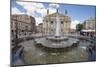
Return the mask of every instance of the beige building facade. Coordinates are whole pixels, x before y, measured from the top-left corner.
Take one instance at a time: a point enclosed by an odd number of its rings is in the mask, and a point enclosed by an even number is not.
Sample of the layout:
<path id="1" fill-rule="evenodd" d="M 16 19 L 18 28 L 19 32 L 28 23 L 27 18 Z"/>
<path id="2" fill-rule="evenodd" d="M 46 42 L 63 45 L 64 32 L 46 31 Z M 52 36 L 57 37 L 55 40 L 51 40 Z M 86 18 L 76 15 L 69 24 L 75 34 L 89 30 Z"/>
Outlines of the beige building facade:
<path id="1" fill-rule="evenodd" d="M 96 26 L 96 19 L 94 18 L 90 18 L 87 20 L 85 20 L 83 24 L 85 29 L 88 30 L 88 29 L 95 30 Z"/>
<path id="2" fill-rule="evenodd" d="M 11 15 L 11 31 L 12 35 L 15 35 L 17 31 L 18 36 L 19 35 L 23 35 L 32 34 L 30 33 L 35 32 L 36 25 L 35 24 L 35 18 L 32 17 L 24 14 L 20 15 Z"/>
<path id="3" fill-rule="evenodd" d="M 70 32 L 70 30 L 71 20 L 69 16 L 61 14 L 57 12 L 56 13 L 50 14 L 48 14 L 44 17 L 43 22 L 43 33 L 46 34 L 51 35 L 55 34 L 56 26 L 57 21 L 56 23 L 57 19 L 56 21 L 57 14 L 58 15 L 60 22 L 59 20 L 60 24 L 60 34 L 65 35 Z"/>
<path id="4" fill-rule="evenodd" d="M 38 24 L 37 29 L 37 33 L 43 33 L 43 23 L 39 23 L 41 24 Z"/>

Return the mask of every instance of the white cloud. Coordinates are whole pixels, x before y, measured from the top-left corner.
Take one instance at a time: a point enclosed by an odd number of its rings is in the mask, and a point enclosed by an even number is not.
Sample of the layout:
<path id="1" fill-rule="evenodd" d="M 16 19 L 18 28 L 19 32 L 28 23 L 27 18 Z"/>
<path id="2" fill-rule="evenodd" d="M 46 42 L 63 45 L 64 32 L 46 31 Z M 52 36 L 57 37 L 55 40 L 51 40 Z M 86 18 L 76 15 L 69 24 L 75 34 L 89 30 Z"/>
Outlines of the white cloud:
<path id="1" fill-rule="evenodd" d="M 60 7 L 59 6 L 58 4 L 49 4 L 49 7 L 56 9 Z"/>
<path id="2" fill-rule="evenodd" d="M 50 8 L 49 9 L 49 14 L 55 13 L 56 11 L 56 9 Z"/>
<path id="3" fill-rule="evenodd" d="M 57 4 L 49 4 L 49 9 L 48 7 L 49 11 L 49 14 L 55 13 L 57 10 L 58 7 L 59 9 L 59 5 Z"/>
<path id="4" fill-rule="evenodd" d="M 76 29 L 76 25 L 80 23 L 80 21 L 79 20 L 75 20 L 71 22 L 71 29 Z"/>
<path id="5" fill-rule="evenodd" d="M 35 24 L 37 25 L 44 22 L 41 21 L 44 20 L 40 17 L 36 17 L 35 19 L 37 23 Z"/>
<path id="6" fill-rule="evenodd" d="M 42 22 L 42 17 L 46 15 L 47 13 L 47 11 L 42 3 L 38 3 L 30 2 L 16 2 L 23 7 L 27 12 L 26 14 L 30 15 L 34 17 L 35 17 L 36 21 L 36 24 L 38 24 Z M 36 13 L 38 13 L 42 16 L 37 16 Z"/>
<path id="7" fill-rule="evenodd" d="M 18 8 L 14 7 L 12 9 L 12 14 L 25 14 L 21 12 Z"/>
<path id="8" fill-rule="evenodd" d="M 28 2 L 17 2 L 18 4 L 24 7 L 25 10 L 26 8 L 27 12 L 28 13 L 36 15 L 34 13 L 36 12 L 42 14 L 42 15 L 45 14 L 46 10 L 44 7 L 45 6 L 41 3 Z"/>
<path id="9" fill-rule="evenodd" d="M 36 21 L 36 24 L 42 23 L 43 17 L 47 14 L 47 10 L 43 4 L 41 3 L 27 2 L 15 2 L 17 3 L 23 7 L 27 12 L 25 13 L 31 16 L 35 17 Z M 48 10 L 49 8 L 49 14 L 55 13 L 57 8 L 59 8 L 59 5 L 57 4 L 49 4 Z M 20 13 L 22 13 L 16 8 L 15 7 L 13 12 L 16 12 L 17 14 Z M 37 13 L 41 15 L 42 16 L 37 16 Z"/>

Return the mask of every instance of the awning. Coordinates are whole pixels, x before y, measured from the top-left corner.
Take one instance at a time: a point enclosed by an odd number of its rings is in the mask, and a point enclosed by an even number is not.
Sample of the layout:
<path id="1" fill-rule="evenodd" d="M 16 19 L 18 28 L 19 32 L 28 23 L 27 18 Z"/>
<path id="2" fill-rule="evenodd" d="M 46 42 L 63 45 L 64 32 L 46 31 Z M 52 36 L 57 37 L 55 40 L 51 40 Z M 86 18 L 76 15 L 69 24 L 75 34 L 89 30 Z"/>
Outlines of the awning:
<path id="1" fill-rule="evenodd" d="M 90 30 L 80 30 L 83 32 L 95 32 L 95 30 L 94 30 L 88 29 Z"/>

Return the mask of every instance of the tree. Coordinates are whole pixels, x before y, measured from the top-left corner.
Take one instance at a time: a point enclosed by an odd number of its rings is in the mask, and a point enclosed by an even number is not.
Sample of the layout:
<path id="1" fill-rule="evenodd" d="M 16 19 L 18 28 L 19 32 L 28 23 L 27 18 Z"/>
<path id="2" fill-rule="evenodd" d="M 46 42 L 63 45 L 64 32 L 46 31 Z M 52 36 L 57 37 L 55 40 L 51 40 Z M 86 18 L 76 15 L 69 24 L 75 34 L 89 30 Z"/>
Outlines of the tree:
<path id="1" fill-rule="evenodd" d="M 84 25 L 82 24 L 77 24 L 76 26 L 76 30 L 78 31 L 82 31 L 80 30 L 84 29 Z"/>

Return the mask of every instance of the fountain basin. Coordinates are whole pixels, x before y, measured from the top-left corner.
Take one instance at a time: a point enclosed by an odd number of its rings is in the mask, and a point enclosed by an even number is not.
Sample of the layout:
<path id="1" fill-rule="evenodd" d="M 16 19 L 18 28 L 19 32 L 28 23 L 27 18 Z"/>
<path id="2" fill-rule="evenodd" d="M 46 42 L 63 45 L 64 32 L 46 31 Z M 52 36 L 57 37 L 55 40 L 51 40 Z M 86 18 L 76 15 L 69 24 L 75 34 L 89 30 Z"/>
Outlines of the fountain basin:
<path id="1" fill-rule="evenodd" d="M 62 38 L 55 38 L 49 37 L 47 38 L 43 38 L 34 40 L 36 41 L 36 42 L 41 44 L 42 46 L 50 48 L 63 48 L 70 47 L 74 45 L 78 45 L 79 41 L 80 40 L 72 38 L 68 38 L 64 37 L 66 38 L 60 37 Z"/>
<path id="2" fill-rule="evenodd" d="M 45 39 L 55 42 L 59 42 L 68 40 L 68 38 L 66 37 L 58 37 L 54 36 L 56 37 L 48 37 Z"/>

